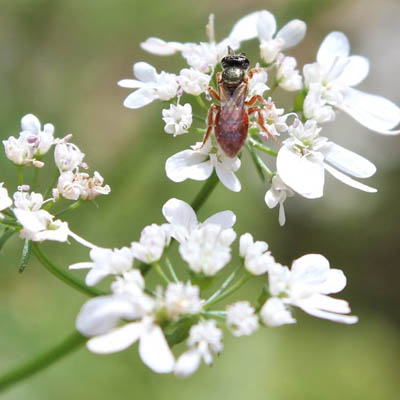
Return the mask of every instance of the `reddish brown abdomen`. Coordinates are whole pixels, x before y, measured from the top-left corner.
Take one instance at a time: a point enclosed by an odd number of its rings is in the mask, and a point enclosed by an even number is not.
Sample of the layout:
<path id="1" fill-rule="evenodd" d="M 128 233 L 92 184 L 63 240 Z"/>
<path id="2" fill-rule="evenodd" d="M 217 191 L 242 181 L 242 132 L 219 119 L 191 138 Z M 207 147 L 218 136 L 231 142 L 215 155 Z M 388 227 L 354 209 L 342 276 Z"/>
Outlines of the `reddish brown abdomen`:
<path id="1" fill-rule="evenodd" d="M 238 154 L 246 141 L 248 130 L 248 117 L 246 112 L 240 107 L 233 110 L 231 109 L 226 112 L 222 109 L 216 122 L 215 131 L 215 136 L 218 143 L 226 155 L 233 158 Z"/>

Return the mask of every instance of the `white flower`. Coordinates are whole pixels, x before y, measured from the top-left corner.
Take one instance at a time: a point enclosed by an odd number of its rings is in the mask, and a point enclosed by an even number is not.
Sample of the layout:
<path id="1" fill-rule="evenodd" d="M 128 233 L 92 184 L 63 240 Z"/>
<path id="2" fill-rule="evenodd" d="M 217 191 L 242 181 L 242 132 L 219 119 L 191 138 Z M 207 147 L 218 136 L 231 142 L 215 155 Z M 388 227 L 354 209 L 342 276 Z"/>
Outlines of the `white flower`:
<path id="1" fill-rule="evenodd" d="M 287 119 L 292 113 L 284 114 L 284 108 L 277 108 L 270 96 L 261 110 L 261 113 L 264 121 L 264 125 L 268 130 L 270 136 L 278 136 L 282 133 L 288 131 L 288 126 L 286 122 Z M 261 135 L 266 135 L 262 127 L 260 127 Z"/>
<path id="2" fill-rule="evenodd" d="M 60 220 L 53 220 L 53 216 L 45 210 L 32 211 L 15 208 L 13 211 L 19 223 L 22 225 L 23 229 L 19 232 L 20 238 L 25 238 L 33 241 L 37 241 L 41 242 L 45 240 L 50 240 L 63 242 L 67 241 L 70 231 L 67 223 Z"/>
<path id="3" fill-rule="evenodd" d="M 29 165 L 33 160 L 34 147 L 33 144 L 29 143 L 27 135 L 22 135 L 17 139 L 12 136 L 7 139 L 2 141 L 4 146 L 6 155 L 8 159 L 17 165 Z"/>
<path id="4" fill-rule="evenodd" d="M 182 69 L 177 79 L 179 84 L 183 91 L 189 94 L 197 96 L 203 93 L 206 93 L 208 89 L 211 76 L 204 73 L 193 68 L 188 69 Z"/>
<path id="5" fill-rule="evenodd" d="M 219 225 L 208 223 L 193 230 L 186 241 L 180 244 L 179 249 L 180 254 L 184 260 L 188 263 L 191 270 L 197 273 L 202 273 L 207 276 L 213 276 L 227 264 L 231 258 L 231 250 L 230 246 L 236 237 L 236 233 L 231 229 L 224 229 Z"/>
<path id="6" fill-rule="evenodd" d="M 275 17 L 267 9 L 253 14 L 254 15 L 253 20 L 254 28 L 257 32 L 257 35 L 260 41 L 260 49 L 261 57 L 267 64 L 274 62 L 280 52 L 285 49 L 295 46 L 304 38 L 306 31 L 306 24 L 302 21 L 296 19 L 289 22 L 279 30 L 277 34 L 275 35 L 277 29 Z"/>
<path id="7" fill-rule="evenodd" d="M 196 228 L 209 224 L 219 225 L 223 229 L 227 229 L 232 228 L 236 221 L 236 215 L 230 210 L 219 212 L 206 219 L 203 223 L 199 223 L 192 207 L 187 203 L 181 200 L 174 198 L 172 198 L 163 205 L 162 212 L 169 225 L 170 236 L 174 238 L 180 243 L 186 241 L 190 235 Z"/>
<path id="8" fill-rule="evenodd" d="M 284 203 L 287 197 L 295 196 L 293 190 L 286 185 L 282 180 L 279 175 L 275 175 L 272 179 L 272 184 L 270 188 L 266 193 L 265 198 L 265 202 L 269 208 L 275 208 L 279 203 L 279 223 L 282 227 L 285 223 L 286 219 L 284 208 Z"/>
<path id="9" fill-rule="evenodd" d="M 90 270 L 86 277 L 85 281 L 88 286 L 93 286 L 100 282 L 104 278 L 109 275 L 121 275 L 125 272 L 129 271 L 132 267 L 134 258 L 131 249 L 124 247 L 123 248 L 114 250 L 102 248 L 97 248 L 91 249 L 90 254 L 91 262 L 83 262 L 70 265 L 68 269 L 90 269 Z"/>
<path id="10" fill-rule="evenodd" d="M 116 279 L 111 285 L 112 292 L 117 295 L 131 295 L 136 296 L 138 293 L 141 294 L 145 287 L 144 279 L 139 270 L 135 269 L 130 269 L 132 270 L 123 271 L 121 276 L 116 276 Z"/>
<path id="11" fill-rule="evenodd" d="M 249 32 L 252 30 L 253 18 L 249 15 L 242 18 L 236 23 L 228 37 L 217 43 L 215 39 L 214 30 L 214 17 L 211 13 L 206 29 L 209 42 L 191 43 L 167 42 L 161 39 L 152 37 L 141 43 L 141 47 L 145 50 L 153 54 L 162 55 L 168 55 L 180 52 L 185 59 L 189 66 L 203 73 L 213 71 L 216 65 L 220 62 L 221 58 L 227 55 L 228 51 L 228 46 L 234 50 L 238 49 L 241 41 L 250 39 L 257 36 L 257 32 Z"/>
<path id="12" fill-rule="evenodd" d="M 163 70 L 159 75 L 153 66 L 144 62 L 139 62 L 134 64 L 133 68 L 133 72 L 137 79 L 125 79 L 118 82 L 119 86 L 127 88 L 137 89 L 125 99 L 124 104 L 125 107 L 135 109 L 140 108 L 150 103 L 155 100 L 169 100 L 173 98 L 177 95 L 178 87 L 177 78 L 175 74 L 166 73 Z"/>
<path id="13" fill-rule="evenodd" d="M 237 157 L 232 158 L 225 155 L 219 147 L 214 147 L 209 139 L 201 149 L 201 142 L 196 143 L 196 145 L 192 146 L 192 150 L 186 150 L 179 152 L 167 159 L 165 168 L 168 178 L 175 182 L 181 182 L 187 179 L 200 180 L 198 181 L 209 179 L 215 167 L 216 173 L 221 182 L 229 189 L 236 192 L 241 191 L 241 185 L 238 179 L 234 173 L 240 168 L 240 159 Z"/>
<path id="14" fill-rule="evenodd" d="M 2 211 L 4 210 L 12 205 L 12 201 L 8 194 L 8 193 L 7 189 L 3 187 L 4 183 L 2 181 L 0 184 L 0 211 Z"/>
<path id="15" fill-rule="evenodd" d="M 139 354 L 143 362 L 156 373 L 168 373 L 173 371 L 175 363 L 173 355 L 168 345 L 161 327 L 157 323 L 152 315 L 152 311 L 155 305 L 154 300 L 144 293 L 135 292 L 134 294 L 127 293 L 120 295 L 102 296 L 89 300 L 82 308 L 76 320 L 76 326 L 79 332 L 86 336 L 93 336 L 87 343 L 88 350 L 98 354 L 108 354 L 124 350 L 139 340 Z M 136 321 L 117 327 L 122 319 Z"/>
<path id="16" fill-rule="evenodd" d="M 285 90 L 290 91 L 297 91 L 302 89 L 303 85 L 302 78 L 298 70 L 296 69 L 297 63 L 296 59 L 293 57 L 289 57 L 281 55 L 278 59 L 276 79 L 279 86 Z"/>
<path id="17" fill-rule="evenodd" d="M 349 324 L 357 323 L 358 318 L 354 316 L 343 315 L 351 312 L 350 307 L 346 301 L 327 296 L 333 293 L 337 293 L 344 289 L 346 285 L 346 278 L 342 271 L 338 269 L 331 269 L 328 260 L 320 254 L 308 254 L 294 261 L 291 270 L 278 264 L 269 270 L 269 289 L 272 296 L 278 298 L 285 305 L 290 305 L 298 307 L 307 313 L 316 317 L 327 319 L 337 322 Z M 279 321 L 290 320 L 282 307 L 275 301 L 274 305 L 269 304 L 262 314 L 263 321 L 268 324 L 273 320 L 277 326 Z M 274 309 L 280 316 L 273 316 Z"/>
<path id="18" fill-rule="evenodd" d="M 303 70 L 306 87 L 310 89 L 306 99 L 313 95 L 312 107 L 317 108 L 319 102 L 321 107 L 331 106 L 341 109 L 347 113 L 362 125 L 376 132 L 386 134 L 399 134 L 400 130 L 391 130 L 400 123 L 400 108 L 391 101 L 379 96 L 368 94 L 352 88 L 365 79 L 369 71 L 369 61 L 364 57 L 355 55 L 350 56 L 350 45 L 346 36 L 340 32 L 331 32 L 323 41 L 318 51 L 316 63 L 305 65 Z M 305 114 L 308 118 L 317 113 L 308 103 Z"/>
<path id="19" fill-rule="evenodd" d="M 268 299 L 261 309 L 260 311 L 260 315 L 262 322 L 266 325 L 273 327 L 282 326 L 280 325 L 296 323 L 296 320 L 295 320 L 285 304 L 282 300 L 276 297 Z"/>
<path id="20" fill-rule="evenodd" d="M 314 120 L 308 120 L 304 125 L 297 119 L 294 124 L 289 128 L 289 133 L 291 137 L 285 141 L 278 153 L 277 160 L 277 172 L 283 182 L 294 191 L 304 197 L 312 199 L 322 197 L 324 184 L 324 171 L 326 170 L 339 180 L 348 185 L 361 190 L 372 193 L 377 190 L 358 182 L 329 165 L 328 163 L 348 174 L 352 175 L 358 178 L 366 178 L 372 176 L 376 171 L 376 167 L 369 161 L 353 152 L 331 142 L 326 138 L 319 136 L 320 129 Z"/>
<path id="21" fill-rule="evenodd" d="M 244 266 L 251 274 L 255 275 L 259 275 L 263 274 L 268 271 L 271 266 L 275 264 L 274 258 L 268 250 L 268 244 L 262 241 L 258 241 L 254 242 L 252 235 L 249 233 L 245 233 L 240 238 L 240 255 L 244 260 Z"/>
<path id="22" fill-rule="evenodd" d="M 227 307 L 227 315 L 226 324 L 233 334 L 233 335 L 238 337 L 251 335 L 259 326 L 258 318 L 255 313 L 255 309 L 251 306 L 249 302 L 245 301 L 241 301 L 233 304 Z"/>
<path id="23" fill-rule="evenodd" d="M 186 314 L 197 314 L 201 311 L 202 305 L 202 301 L 200 298 L 200 291 L 198 286 L 191 285 L 189 281 L 185 284 L 181 282 L 169 283 L 165 292 L 165 307 L 167 311 L 168 317 L 171 320 L 178 320 L 182 316 Z"/>
<path id="24" fill-rule="evenodd" d="M 86 173 L 82 173 L 69 171 L 65 171 L 59 176 L 58 180 L 57 189 L 58 193 L 67 199 L 72 200 L 77 200 L 80 198 L 84 200 L 92 200 L 100 194 L 108 194 L 111 190 L 109 185 L 101 186 L 105 180 L 103 178 L 96 170 L 92 178 Z"/>
<path id="25" fill-rule="evenodd" d="M 169 109 L 163 109 L 162 111 L 163 119 L 166 125 L 165 125 L 164 129 L 166 133 L 173 134 L 173 136 L 181 135 L 187 133 L 192 123 L 192 108 L 190 104 L 186 102 L 183 106 L 179 104 L 175 105 L 171 104 Z"/>
<path id="26" fill-rule="evenodd" d="M 326 99 L 324 98 L 326 95 L 326 90 L 323 86 L 316 84 L 311 84 L 308 90 L 307 95 L 304 100 L 303 106 L 303 110 L 304 114 L 307 119 L 312 119 L 319 123 L 330 122 L 334 120 L 336 115 L 334 110 L 332 106 L 328 104 Z"/>
<path id="27" fill-rule="evenodd" d="M 55 147 L 54 156 L 56 165 L 61 173 L 67 171 L 72 171 L 78 168 L 82 162 L 85 155 L 81 152 L 77 146 L 71 143 L 58 143 Z"/>
<path id="28" fill-rule="evenodd" d="M 168 245 L 170 240 L 170 236 L 168 231 L 165 226 L 161 226 L 154 224 L 147 226 L 142 230 L 139 242 L 132 242 L 131 247 L 134 257 L 145 263 L 150 264 L 159 260 L 163 253 L 164 248 Z"/>
<path id="29" fill-rule="evenodd" d="M 223 335 L 222 330 L 217 327 L 215 320 L 209 320 L 207 321 L 202 321 L 191 327 L 189 337 L 187 343 L 189 350 L 182 354 L 177 361 L 174 370 L 175 374 L 180 377 L 187 377 L 193 374 L 198 368 L 202 359 L 207 365 L 212 365 L 214 354 L 219 354 L 223 349 L 222 339 Z"/>
<path id="30" fill-rule="evenodd" d="M 32 144 L 34 148 L 34 156 L 42 156 L 48 152 L 50 148 L 54 143 L 54 127 L 52 124 L 48 123 L 44 125 L 42 131 L 40 122 L 38 118 L 32 114 L 26 114 L 21 120 L 21 127 L 22 129 L 21 136 L 27 136 L 28 142 Z"/>
<path id="31" fill-rule="evenodd" d="M 29 193 L 18 191 L 13 194 L 14 202 L 15 207 L 19 209 L 31 211 L 38 211 L 42 207 L 43 203 L 43 198 L 42 194 L 33 192 Z"/>
<path id="32" fill-rule="evenodd" d="M 254 96 L 254 95 L 258 95 L 263 96 L 264 92 L 270 88 L 266 84 L 268 80 L 268 74 L 266 70 L 264 69 L 259 70 L 261 71 L 256 71 L 250 79 L 249 78 L 248 85 L 248 90 L 247 97 L 248 99 Z M 256 68 L 260 68 L 257 65 Z"/>

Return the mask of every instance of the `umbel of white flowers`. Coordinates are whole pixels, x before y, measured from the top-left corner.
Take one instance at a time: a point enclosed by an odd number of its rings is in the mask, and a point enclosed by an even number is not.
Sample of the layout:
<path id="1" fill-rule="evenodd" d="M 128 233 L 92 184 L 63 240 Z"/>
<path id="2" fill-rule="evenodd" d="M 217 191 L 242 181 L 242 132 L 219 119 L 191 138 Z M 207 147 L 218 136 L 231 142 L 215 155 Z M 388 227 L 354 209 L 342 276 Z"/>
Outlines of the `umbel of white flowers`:
<path id="1" fill-rule="evenodd" d="M 194 120 L 191 103 L 179 104 L 182 93 L 210 100 L 208 89 L 215 76 L 216 66 L 227 53 L 228 46 L 235 51 L 247 41 L 258 37 L 260 45 L 260 64 L 253 60 L 257 70 L 249 79 L 246 101 L 256 95 L 264 97 L 264 103 L 260 105 L 259 115 L 250 116 L 250 126 L 253 130 L 248 137 L 247 146 L 257 151 L 265 140 L 264 127 L 272 136 L 289 135 L 278 142 L 277 157 L 275 167 L 265 167 L 264 161 L 257 160 L 260 168 L 269 175 L 271 185 L 265 196 L 265 203 L 270 209 L 279 205 L 279 222 L 282 226 L 285 222 L 284 203 L 288 197 L 299 195 L 308 199 L 315 199 L 324 196 L 325 170 L 347 185 L 371 193 L 377 190 L 353 179 L 363 179 L 371 177 L 377 171 L 373 164 L 361 156 L 321 136 L 322 125 L 334 121 L 337 111 L 343 111 L 370 130 L 387 135 L 399 134 L 400 130 L 393 130 L 400 123 L 400 108 L 391 101 L 379 96 L 366 93 L 353 88 L 366 78 L 369 71 L 369 62 L 364 56 L 350 55 L 350 43 L 342 32 L 332 32 L 323 40 L 317 53 L 316 62 L 304 66 L 301 72 L 297 69 L 297 59 L 285 54 L 286 50 L 300 43 L 306 32 L 306 23 L 296 19 L 289 22 L 278 30 L 275 18 L 269 11 L 263 10 L 248 14 L 239 20 L 225 39 L 219 42 L 214 37 L 214 15 L 210 16 L 206 29 L 209 42 L 194 43 L 168 42 L 154 36 L 141 43 L 142 49 L 153 54 L 165 56 L 180 52 L 187 64 L 177 75 L 162 71 L 158 73 L 154 67 L 142 61 L 134 64 L 133 69 L 136 79 L 125 79 L 119 82 L 120 86 L 135 89 L 125 100 L 124 105 L 135 110 L 157 100 L 171 101 L 169 108 L 162 111 L 166 132 L 174 137 L 197 132 L 192 126 Z M 190 149 L 182 150 L 167 159 L 165 166 L 167 177 L 176 183 L 189 179 L 201 181 L 209 178 L 214 171 L 224 186 L 234 192 L 240 191 L 242 186 L 237 176 L 241 163 L 239 157 L 229 157 L 221 149 L 213 136 L 206 143 L 196 142 Z M 277 108 L 271 94 L 276 86 L 293 93 L 296 112 L 287 112 L 282 108 Z M 254 129 L 259 129 L 259 134 L 254 133 Z"/>

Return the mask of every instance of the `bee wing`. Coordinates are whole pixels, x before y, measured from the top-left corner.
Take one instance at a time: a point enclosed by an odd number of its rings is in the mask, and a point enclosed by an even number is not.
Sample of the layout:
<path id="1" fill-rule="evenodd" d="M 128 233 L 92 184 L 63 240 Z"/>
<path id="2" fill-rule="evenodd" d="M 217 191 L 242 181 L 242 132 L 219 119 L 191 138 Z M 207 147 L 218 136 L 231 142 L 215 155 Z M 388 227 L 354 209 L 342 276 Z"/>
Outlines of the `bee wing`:
<path id="1" fill-rule="evenodd" d="M 227 116 L 234 113 L 235 112 L 237 112 L 238 108 L 244 108 L 244 104 L 247 92 L 247 84 L 243 82 L 236 88 L 234 92 L 228 100 L 224 107 L 224 112 Z"/>

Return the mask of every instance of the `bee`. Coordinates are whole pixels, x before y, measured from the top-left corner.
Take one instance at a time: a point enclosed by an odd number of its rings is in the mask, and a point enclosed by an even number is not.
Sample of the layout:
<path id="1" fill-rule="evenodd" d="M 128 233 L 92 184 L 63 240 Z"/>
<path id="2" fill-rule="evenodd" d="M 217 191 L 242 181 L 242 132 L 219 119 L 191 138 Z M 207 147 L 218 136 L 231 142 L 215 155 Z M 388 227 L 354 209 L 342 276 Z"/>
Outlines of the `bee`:
<path id="1" fill-rule="evenodd" d="M 254 95 L 247 102 L 246 99 L 248 92 L 248 80 L 252 78 L 253 74 L 262 70 L 261 68 L 253 68 L 247 73 L 250 62 L 244 53 L 236 55 L 229 46 L 228 49 L 228 55 L 221 59 L 221 64 L 223 71 L 217 74 L 218 93 L 211 87 L 208 88 L 210 95 L 216 99 L 220 104 L 212 103 L 208 111 L 207 122 L 207 128 L 203 143 L 203 147 L 213 130 L 216 140 L 220 147 L 227 156 L 233 158 L 239 154 L 246 140 L 248 134 L 249 116 L 255 115 L 259 126 L 265 133 L 267 137 L 272 136 L 266 127 L 262 113 L 261 114 L 262 107 L 254 104 L 259 103 L 268 107 L 267 101 L 261 95 Z"/>

